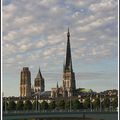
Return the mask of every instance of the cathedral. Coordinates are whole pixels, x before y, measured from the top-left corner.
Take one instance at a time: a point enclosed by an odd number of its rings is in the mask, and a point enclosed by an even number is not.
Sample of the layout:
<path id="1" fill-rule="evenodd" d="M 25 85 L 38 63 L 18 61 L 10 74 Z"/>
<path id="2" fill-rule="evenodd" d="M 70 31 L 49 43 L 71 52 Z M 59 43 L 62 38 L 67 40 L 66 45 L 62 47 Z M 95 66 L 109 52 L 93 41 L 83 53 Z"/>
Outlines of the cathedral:
<path id="1" fill-rule="evenodd" d="M 34 81 L 34 87 L 32 90 L 31 85 L 31 74 L 28 67 L 23 67 L 23 70 L 21 72 L 20 87 L 20 97 L 30 97 L 34 96 L 35 93 L 41 94 L 40 93 L 44 92 L 45 88 L 44 82 L 44 78 L 42 76 L 40 69 L 39 70 L 36 77 Z"/>
<path id="2" fill-rule="evenodd" d="M 57 82 L 56 88 L 52 88 L 51 91 L 50 97 L 54 98 L 61 97 L 68 97 L 75 96 L 76 87 L 75 78 L 75 73 L 73 72 L 72 61 L 71 51 L 70 40 L 70 36 L 69 27 L 68 29 L 67 36 L 67 40 L 66 57 L 65 64 L 63 66 L 63 84 L 60 88 Z M 45 92 L 45 88 L 44 79 L 42 76 L 40 69 L 39 70 L 36 77 L 34 81 L 34 86 L 32 90 L 31 85 L 31 74 L 28 67 L 24 67 L 22 71 L 21 71 L 20 88 L 20 97 L 31 97 L 35 94 L 37 93 L 38 94 L 42 94 L 40 93 Z"/>
<path id="3" fill-rule="evenodd" d="M 71 48 L 70 45 L 70 33 L 68 28 L 67 38 L 67 42 L 66 55 L 66 59 L 65 63 L 63 67 L 63 86 L 61 87 L 58 86 L 58 82 L 56 88 L 52 88 L 51 93 L 51 97 L 57 97 L 61 96 L 66 97 L 74 96 L 75 94 L 76 87 L 75 80 L 75 75 L 73 71 L 72 64 Z"/>

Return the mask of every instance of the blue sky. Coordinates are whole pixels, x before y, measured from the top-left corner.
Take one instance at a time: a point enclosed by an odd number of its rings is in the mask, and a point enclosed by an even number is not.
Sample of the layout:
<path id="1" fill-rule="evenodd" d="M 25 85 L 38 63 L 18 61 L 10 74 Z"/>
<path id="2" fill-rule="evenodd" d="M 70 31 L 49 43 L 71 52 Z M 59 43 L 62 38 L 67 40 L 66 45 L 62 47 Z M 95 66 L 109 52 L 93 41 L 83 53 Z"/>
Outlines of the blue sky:
<path id="1" fill-rule="evenodd" d="M 3 91 L 5 96 L 19 96 L 20 72 L 24 66 L 29 66 L 31 73 L 31 81 L 33 85 L 39 66 L 45 80 L 45 89 L 50 91 L 52 87 L 56 87 L 57 80 L 60 86 L 62 84 L 63 68 L 63 64 L 65 60 L 65 53 L 66 49 L 67 35 L 66 37 L 68 27 L 70 28 L 71 38 L 72 59 L 73 63 L 73 69 L 75 73 L 76 77 L 76 82 L 77 88 L 81 87 L 87 88 L 91 88 L 95 91 L 102 91 L 108 89 L 117 89 L 118 79 L 117 71 L 118 63 L 117 65 L 118 53 L 118 16 L 117 9 L 118 5 L 117 0 L 75 0 L 77 1 L 69 0 L 64 1 L 60 0 L 17 0 L 3 0 L 3 4 L 2 8 L 3 16 L 2 18 L 3 22 L 3 33 L 2 46 L 3 52 L 2 56 L 3 62 Z"/>

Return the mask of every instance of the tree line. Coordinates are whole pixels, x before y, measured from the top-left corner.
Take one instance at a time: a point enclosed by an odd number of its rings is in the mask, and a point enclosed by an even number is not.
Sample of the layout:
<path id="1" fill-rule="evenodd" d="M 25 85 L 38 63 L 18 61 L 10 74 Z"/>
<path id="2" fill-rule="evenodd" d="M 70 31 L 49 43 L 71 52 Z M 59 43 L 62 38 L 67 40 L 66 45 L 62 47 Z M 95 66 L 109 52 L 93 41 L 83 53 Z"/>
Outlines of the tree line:
<path id="1" fill-rule="evenodd" d="M 99 98 L 95 98 L 93 102 L 90 102 L 90 98 L 85 98 L 84 102 L 80 103 L 78 99 L 70 100 L 65 100 L 63 99 L 58 101 L 54 101 L 54 100 L 49 103 L 45 101 L 44 101 L 41 103 L 39 103 L 36 99 L 33 103 L 29 100 L 25 100 L 25 102 L 24 102 L 21 100 L 19 100 L 16 104 L 15 101 L 11 100 L 8 102 L 4 100 L 3 103 L 3 111 L 11 111 L 16 110 L 20 111 L 27 110 L 44 110 L 42 111 L 47 110 L 71 110 L 69 109 L 73 110 L 86 109 L 90 109 L 99 110 L 101 106 L 102 109 L 108 109 L 108 111 L 111 105 L 112 107 L 112 109 L 116 109 L 118 106 L 118 101 L 117 96 L 111 103 L 109 98 L 105 98 L 104 101 L 103 100 L 100 104 L 100 100 Z"/>

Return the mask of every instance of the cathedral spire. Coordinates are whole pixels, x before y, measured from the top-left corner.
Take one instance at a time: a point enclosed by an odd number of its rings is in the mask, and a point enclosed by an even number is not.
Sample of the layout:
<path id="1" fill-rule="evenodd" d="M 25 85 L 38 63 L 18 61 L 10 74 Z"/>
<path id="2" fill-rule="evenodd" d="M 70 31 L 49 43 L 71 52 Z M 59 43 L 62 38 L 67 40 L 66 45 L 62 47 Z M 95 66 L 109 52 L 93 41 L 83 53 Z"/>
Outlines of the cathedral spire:
<path id="1" fill-rule="evenodd" d="M 72 61 L 71 54 L 70 41 L 70 34 L 69 29 L 68 27 L 67 39 L 67 43 L 66 56 L 66 62 L 64 68 L 65 66 L 64 70 L 66 71 L 67 70 L 72 72 Z"/>
<path id="2" fill-rule="evenodd" d="M 68 29 L 67 37 L 70 37 L 69 26 Z"/>
<path id="3" fill-rule="evenodd" d="M 40 69 L 40 66 L 36 77 L 34 83 L 34 91 L 37 92 L 43 92 L 45 90 L 44 79 L 42 76 Z"/>
<path id="4" fill-rule="evenodd" d="M 42 79 L 43 78 L 40 70 L 40 66 L 39 69 L 37 76 L 35 77 L 37 78 L 41 78 Z"/>

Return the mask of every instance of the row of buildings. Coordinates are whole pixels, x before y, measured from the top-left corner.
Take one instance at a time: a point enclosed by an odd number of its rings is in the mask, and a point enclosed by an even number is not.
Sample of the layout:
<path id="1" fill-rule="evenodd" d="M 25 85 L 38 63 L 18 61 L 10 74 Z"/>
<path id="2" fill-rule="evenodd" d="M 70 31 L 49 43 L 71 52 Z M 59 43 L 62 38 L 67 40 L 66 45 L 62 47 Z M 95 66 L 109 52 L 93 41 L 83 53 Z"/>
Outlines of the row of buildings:
<path id="1" fill-rule="evenodd" d="M 34 81 L 34 88 L 31 88 L 31 73 L 28 67 L 23 67 L 22 72 L 21 70 L 20 85 L 20 97 L 34 97 L 35 95 L 40 96 L 40 95 L 48 93 L 52 98 L 58 97 L 60 96 L 65 97 L 76 96 L 76 90 L 75 73 L 73 72 L 72 61 L 71 51 L 70 42 L 70 33 L 68 28 L 67 37 L 67 42 L 66 55 L 66 59 L 63 70 L 63 83 L 62 87 L 59 87 L 58 84 L 58 82 L 56 88 L 52 88 L 51 91 L 45 91 L 45 81 L 41 73 L 40 68 L 39 70 L 36 77 Z"/>

